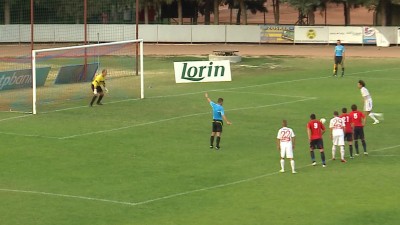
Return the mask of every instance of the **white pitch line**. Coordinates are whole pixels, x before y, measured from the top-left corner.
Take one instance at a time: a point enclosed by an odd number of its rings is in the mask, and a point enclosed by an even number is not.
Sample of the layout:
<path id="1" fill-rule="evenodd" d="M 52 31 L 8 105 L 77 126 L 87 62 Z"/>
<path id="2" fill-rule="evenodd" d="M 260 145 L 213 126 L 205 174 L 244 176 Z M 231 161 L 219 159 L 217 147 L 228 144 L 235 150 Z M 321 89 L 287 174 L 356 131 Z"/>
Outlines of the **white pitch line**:
<path id="1" fill-rule="evenodd" d="M 400 68 L 390 68 L 386 69 L 379 69 L 373 70 L 363 71 L 350 73 L 350 75 L 365 74 L 365 73 L 378 72 L 386 71 L 391 70 L 395 70 L 400 69 Z"/>
<path id="2" fill-rule="evenodd" d="M 85 105 L 87 106 L 80 106 L 72 107 L 61 109 L 54 110 L 50 111 L 40 112 L 41 114 L 50 113 L 65 111 L 77 109 L 84 108 L 89 108 L 89 105 Z M 127 99 L 115 101 L 108 102 L 106 103 L 102 103 L 105 105 L 118 103 L 122 102 L 133 101 L 140 100 L 136 98 L 133 99 Z"/>
<path id="3" fill-rule="evenodd" d="M 38 191 L 20 190 L 14 189 L 0 188 L 0 192 L 10 192 L 41 195 L 77 199 L 109 203 L 124 205 L 134 206 L 147 204 L 176 197 L 187 195 L 194 193 L 206 191 L 235 185 L 256 180 L 278 174 L 281 172 L 272 172 L 248 178 L 227 183 L 197 189 L 164 196 L 139 202 L 132 202 L 104 199 L 84 196 L 72 195 L 54 193 Z M 397 146 L 392 146 L 380 149 L 369 151 L 372 152 L 377 152 L 386 150 L 400 147 L 400 145 L 395 145 Z M 301 167 L 297 167 L 297 169 L 300 169 L 312 166 L 313 165 L 309 164 Z"/>
<path id="4" fill-rule="evenodd" d="M 383 148 L 376 150 L 374 150 L 375 152 L 380 151 L 389 150 L 387 149 L 392 149 L 400 147 L 400 145 L 395 145 L 397 146 L 394 146 Z"/>
<path id="5" fill-rule="evenodd" d="M 96 134 L 118 131 L 135 127 L 154 124 L 180 119 L 196 116 L 208 114 L 210 114 L 210 112 L 205 112 L 207 113 L 198 113 L 181 116 L 177 117 L 173 117 L 159 120 L 148 122 L 121 127 L 110 129 L 103 130 L 92 132 L 84 133 L 73 135 L 61 137 L 57 138 L 61 140 L 91 135 Z M 266 107 L 270 107 L 279 105 L 288 104 L 305 101 L 312 100 L 315 98 L 311 98 L 309 99 L 305 99 L 297 100 L 293 101 L 283 102 L 272 104 L 257 106 L 240 108 L 225 110 L 228 111 L 233 111 L 244 110 L 262 108 Z"/>
<path id="6" fill-rule="evenodd" d="M 294 103 L 306 101 L 311 100 L 317 99 L 315 98 L 309 98 L 307 99 L 303 99 L 290 101 L 277 103 L 267 105 L 255 106 L 239 108 L 226 110 L 227 111 L 237 111 L 242 110 L 255 109 L 268 107 L 281 105 Z"/>
<path id="7" fill-rule="evenodd" d="M 26 137 L 33 137 L 42 138 L 55 139 L 59 139 L 59 137 L 47 136 L 36 135 L 30 134 L 22 134 L 18 133 L 6 132 L 0 132 L 0 134 L 7 135 L 17 136 Z"/>
<path id="8" fill-rule="evenodd" d="M 4 118 L 5 119 L 0 119 L 0 122 L 11 120 L 16 119 L 22 118 L 34 115 L 32 114 L 28 114 L 30 115 L 23 115 L 14 117 Z"/>
<path id="9" fill-rule="evenodd" d="M 117 201 L 105 199 L 95 198 L 82 196 L 70 195 L 53 193 L 36 191 L 20 190 L 11 189 L 7 189 L 1 188 L 0 191 L 5 192 L 10 192 L 23 193 L 30 194 L 45 195 L 59 197 L 69 198 L 86 200 L 93 201 L 98 201 L 112 203 L 127 205 L 135 205 L 135 203 L 125 202 L 121 201 Z"/>
<path id="10" fill-rule="evenodd" d="M 302 96 L 286 95 L 279 94 L 265 93 L 250 92 L 234 91 L 219 91 L 222 92 L 235 93 L 252 94 L 257 95 L 274 96 L 285 97 L 298 98 L 315 99 L 316 99 L 316 97 Z"/>

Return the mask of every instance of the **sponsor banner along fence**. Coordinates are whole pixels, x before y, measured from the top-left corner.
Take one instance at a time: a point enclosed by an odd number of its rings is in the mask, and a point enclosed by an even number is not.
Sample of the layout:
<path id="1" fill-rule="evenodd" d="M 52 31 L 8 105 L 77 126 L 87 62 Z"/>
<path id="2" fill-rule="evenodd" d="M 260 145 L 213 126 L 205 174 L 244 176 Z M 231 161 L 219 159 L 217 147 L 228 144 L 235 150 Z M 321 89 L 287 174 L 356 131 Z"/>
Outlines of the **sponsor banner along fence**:
<path id="1" fill-rule="evenodd" d="M 294 41 L 294 32 L 295 26 L 291 25 L 261 25 L 260 27 L 261 31 L 261 35 L 260 40 L 261 43 L 293 43 Z"/>
<path id="2" fill-rule="evenodd" d="M 198 61 L 178 62 L 174 62 L 175 79 L 176 83 L 185 83 L 206 82 L 211 82 L 230 81 L 232 80 L 231 73 L 230 64 L 230 60 L 223 60 L 219 61 Z"/>
<path id="3" fill-rule="evenodd" d="M 363 27 L 363 43 L 366 44 L 376 44 L 376 29 L 373 27 Z"/>
<path id="4" fill-rule="evenodd" d="M 397 30 L 397 44 L 400 44 L 400 26 Z"/>
<path id="5" fill-rule="evenodd" d="M 0 91 L 7 90 L 22 88 L 32 88 L 32 70 L 30 69 L 24 69 L 24 70 L 2 71 L 0 71 Z M 36 83 L 38 87 L 40 86 L 44 86 L 46 80 L 48 75 L 51 68 L 52 67 L 43 67 L 41 68 L 37 68 L 36 71 L 36 79 L 37 77 Z"/>
<path id="6" fill-rule="evenodd" d="M 326 43 L 326 40 L 328 40 L 328 27 L 326 27 L 320 26 L 322 27 L 314 26 L 297 26 L 295 27 L 294 38 L 295 36 L 294 41 L 296 43 Z"/>
<path id="7" fill-rule="evenodd" d="M 327 43 L 325 44 L 334 43 L 338 40 L 345 44 L 377 44 L 377 34 L 378 32 L 392 44 L 400 44 L 400 27 L 357 27 L 335 26 L 299 26 L 277 25 L 260 25 L 260 43 Z"/>
<path id="8" fill-rule="evenodd" d="M 363 43 L 363 31 L 362 27 L 349 27 L 340 26 L 336 27 L 329 27 L 329 43 L 336 43 L 337 39 L 342 41 L 342 43 L 354 44 L 359 44 Z"/>

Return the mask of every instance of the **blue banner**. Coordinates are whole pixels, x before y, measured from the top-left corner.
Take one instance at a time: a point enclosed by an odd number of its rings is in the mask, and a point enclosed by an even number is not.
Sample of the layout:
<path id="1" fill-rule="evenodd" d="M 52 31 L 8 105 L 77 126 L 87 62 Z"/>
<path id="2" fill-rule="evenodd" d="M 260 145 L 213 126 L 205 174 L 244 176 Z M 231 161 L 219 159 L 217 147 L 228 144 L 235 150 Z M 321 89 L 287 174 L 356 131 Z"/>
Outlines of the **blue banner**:
<path id="1" fill-rule="evenodd" d="M 30 69 L 24 69 L 24 70 L 2 71 L 0 71 L 0 91 L 7 90 L 22 88 L 32 88 L 32 70 Z M 40 86 L 44 86 L 46 80 L 50 71 L 51 67 L 44 67 L 42 68 L 36 68 L 36 86 L 38 87 Z"/>

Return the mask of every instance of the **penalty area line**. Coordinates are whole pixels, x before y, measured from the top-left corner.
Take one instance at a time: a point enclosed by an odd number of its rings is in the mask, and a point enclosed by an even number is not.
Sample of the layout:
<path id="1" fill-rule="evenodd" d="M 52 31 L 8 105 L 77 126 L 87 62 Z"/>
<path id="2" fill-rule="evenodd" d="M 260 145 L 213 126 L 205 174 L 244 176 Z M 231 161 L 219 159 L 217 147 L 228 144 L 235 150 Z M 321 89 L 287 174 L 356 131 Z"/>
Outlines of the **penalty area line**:
<path id="1" fill-rule="evenodd" d="M 270 93 L 264 93 L 250 92 L 234 91 L 222 91 L 224 90 L 220 91 L 221 92 L 233 93 L 246 94 L 258 95 L 273 96 L 284 97 L 297 98 L 312 99 L 316 99 L 316 97 L 299 96 L 291 95 L 274 94 Z"/>
<path id="2" fill-rule="evenodd" d="M 203 113 L 198 113 L 186 115 L 185 116 L 173 117 L 159 120 L 148 122 L 126 126 L 110 129 L 101 130 L 93 132 L 84 133 L 73 135 L 61 137 L 57 138 L 61 140 L 74 138 L 91 135 L 111 132 L 123 130 L 141 126 L 149 125 L 176 120 L 191 117 L 202 115 L 210 114 L 210 112 L 205 112 Z M 232 109 L 225 111 L 237 111 L 242 110 L 255 109 L 269 107 L 287 104 L 295 103 L 305 101 L 312 100 L 315 98 L 312 98 L 308 99 L 302 99 L 293 101 L 283 102 L 272 104 L 257 106 L 248 107 Z"/>
<path id="3" fill-rule="evenodd" d="M 10 189 L 0 188 L 0 191 L 5 192 L 12 192 L 21 193 L 32 194 L 43 195 L 59 197 L 67 198 L 78 199 L 93 201 L 97 201 L 111 203 L 127 205 L 135 205 L 135 203 L 134 203 L 119 201 L 104 199 L 89 197 L 72 195 L 62 194 L 53 193 L 37 191 L 19 190 L 14 189 Z"/>
<path id="4" fill-rule="evenodd" d="M 17 119 L 28 117 L 34 115 L 32 114 L 26 114 L 28 115 L 24 115 L 12 117 L 1 119 L 0 118 L 0 122 L 12 120 Z"/>
<path id="5" fill-rule="evenodd" d="M 400 145 L 394 145 L 396 146 L 392 146 L 388 147 L 375 150 L 372 150 L 372 152 L 377 152 L 386 150 L 390 149 L 399 148 L 400 146 Z"/>

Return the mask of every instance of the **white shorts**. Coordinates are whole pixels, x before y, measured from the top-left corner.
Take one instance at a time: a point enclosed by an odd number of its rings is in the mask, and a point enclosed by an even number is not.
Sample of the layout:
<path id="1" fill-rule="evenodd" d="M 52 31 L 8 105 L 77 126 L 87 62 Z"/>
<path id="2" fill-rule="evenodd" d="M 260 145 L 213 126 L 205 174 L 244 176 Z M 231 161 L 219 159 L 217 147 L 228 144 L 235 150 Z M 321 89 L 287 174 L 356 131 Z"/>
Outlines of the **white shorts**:
<path id="1" fill-rule="evenodd" d="M 281 143 L 280 146 L 281 149 L 280 154 L 281 158 L 285 158 L 286 155 L 286 158 L 293 158 L 293 150 L 292 143 L 290 142 L 288 143 Z"/>
<path id="2" fill-rule="evenodd" d="M 333 136 L 332 139 L 333 145 L 338 146 L 344 146 L 345 144 L 344 139 L 344 135 L 336 135 L 338 136 Z"/>
<path id="3" fill-rule="evenodd" d="M 367 99 L 369 100 L 365 100 L 364 103 L 364 111 L 369 112 L 371 112 L 373 107 L 373 104 L 372 99 Z"/>

